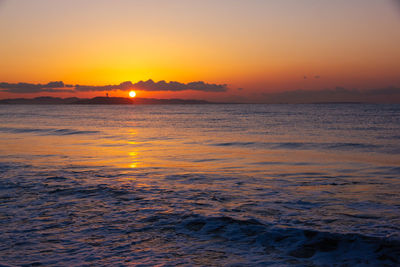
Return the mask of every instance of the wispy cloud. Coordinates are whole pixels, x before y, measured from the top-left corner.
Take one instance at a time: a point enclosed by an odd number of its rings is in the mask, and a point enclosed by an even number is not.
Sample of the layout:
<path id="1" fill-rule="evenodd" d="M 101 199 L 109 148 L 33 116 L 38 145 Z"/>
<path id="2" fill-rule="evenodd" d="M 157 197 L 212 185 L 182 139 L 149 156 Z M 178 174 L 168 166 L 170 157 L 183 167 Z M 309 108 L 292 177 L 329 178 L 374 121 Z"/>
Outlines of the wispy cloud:
<path id="1" fill-rule="evenodd" d="M 168 82 L 164 81 L 155 82 L 151 79 L 146 81 L 141 81 L 134 83 L 128 81 L 115 85 L 92 86 L 88 85 L 75 85 L 65 84 L 61 81 L 54 82 L 50 82 L 46 84 L 18 83 L 6 83 L 4 82 L 0 83 L 0 91 L 3 91 L 13 93 L 28 93 L 51 92 L 73 92 L 96 91 L 108 91 L 119 90 L 126 91 L 131 90 L 156 91 L 179 91 L 192 90 L 208 92 L 224 92 L 228 90 L 227 84 L 212 84 L 201 81 L 186 83 L 184 83 L 173 81 Z"/>

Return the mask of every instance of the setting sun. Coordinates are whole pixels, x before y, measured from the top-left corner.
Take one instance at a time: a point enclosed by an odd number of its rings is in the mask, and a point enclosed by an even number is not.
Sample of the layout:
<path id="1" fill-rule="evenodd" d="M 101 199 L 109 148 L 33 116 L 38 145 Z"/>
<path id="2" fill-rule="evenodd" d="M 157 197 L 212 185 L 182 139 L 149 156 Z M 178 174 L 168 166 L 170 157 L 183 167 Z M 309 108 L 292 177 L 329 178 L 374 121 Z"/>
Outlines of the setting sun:
<path id="1" fill-rule="evenodd" d="M 175 0 L 24 1 L 0 0 L 0 231 L 0 266 L 54 265 L 123 266 L 133 263 L 151 266 L 184 264 L 190 266 L 400 266 L 400 0 L 263 0 L 205 0 L 201 1 Z"/>
<path id="2" fill-rule="evenodd" d="M 130 91 L 129 94 L 130 97 L 133 98 L 136 96 L 136 92 L 134 91 Z"/>

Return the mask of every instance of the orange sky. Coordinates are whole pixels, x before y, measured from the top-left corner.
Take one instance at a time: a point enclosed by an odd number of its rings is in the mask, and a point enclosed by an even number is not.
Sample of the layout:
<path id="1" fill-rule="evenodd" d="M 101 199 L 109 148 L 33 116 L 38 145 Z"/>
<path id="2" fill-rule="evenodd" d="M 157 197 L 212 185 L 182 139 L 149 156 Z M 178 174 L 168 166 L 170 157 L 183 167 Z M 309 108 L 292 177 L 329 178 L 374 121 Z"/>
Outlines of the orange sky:
<path id="1" fill-rule="evenodd" d="M 176 97 L 214 100 L 237 99 L 252 101 L 264 93 L 287 91 L 299 89 L 318 90 L 340 86 L 347 88 L 367 89 L 382 88 L 390 86 L 400 87 L 400 9 L 394 0 L 306 0 L 302 1 L 288 0 L 265 1 L 253 0 L 187 1 L 183 0 L 113 1 L 99 1 L 8 0 L 0 2 L 0 82 L 13 83 L 46 83 L 52 81 L 62 81 L 67 84 L 98 85 L 118 84 L 125 81 L 162 80 L 186 83 L 197 81 L 219 84 L 228 84 L 229 90 L 223 93 L 186 91 L 178 92 L 153 92 L 139 91 L 137 96 L 165 98 Z M 28 97 L 41 95 L 91 97 L 105 92 L 73 93 L 53 93 L 17 94 L 0 91 L 0 98 L 17 97 Z M 128 92 L 116 91 L 110 95 L 126 96 Z"/>

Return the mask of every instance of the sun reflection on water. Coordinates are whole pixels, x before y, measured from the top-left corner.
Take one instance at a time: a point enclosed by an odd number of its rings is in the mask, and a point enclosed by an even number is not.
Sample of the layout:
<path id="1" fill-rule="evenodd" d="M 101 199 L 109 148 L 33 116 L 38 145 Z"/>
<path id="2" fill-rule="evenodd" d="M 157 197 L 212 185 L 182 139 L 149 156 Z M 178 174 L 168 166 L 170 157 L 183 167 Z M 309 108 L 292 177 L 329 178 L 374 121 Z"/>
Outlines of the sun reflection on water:
<path id="1" fill-rule="evenodd" d="M 134 151 L 129 152 L 130 161 L 131 163 L 129 165 L 130 168 L 137 168 L 138 166 L 137 157 L 138 159 L 138 151 L 136 147 Z M 135 130 L 130 130 L 129 133 L 130 135 L 135 136 L 137 135 L 137 131 Z M 135 141 L 128 141 L 128 144 L 131 145 L 136 145 L 139 143 Z"/>
<path id="2" fill-rule="evenodd" d="M 133 163 L 128 166 L 131 168 L 137 168 L 137 163 Z"/>

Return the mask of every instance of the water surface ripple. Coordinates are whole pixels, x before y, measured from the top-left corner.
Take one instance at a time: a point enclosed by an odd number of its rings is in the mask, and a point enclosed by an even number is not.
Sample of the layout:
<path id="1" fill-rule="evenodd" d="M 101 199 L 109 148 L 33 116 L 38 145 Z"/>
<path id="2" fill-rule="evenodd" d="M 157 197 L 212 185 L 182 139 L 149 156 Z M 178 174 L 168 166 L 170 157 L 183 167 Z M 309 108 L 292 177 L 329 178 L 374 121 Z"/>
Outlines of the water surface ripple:
<path id="1" fill-rule="evenodd" d="M 0 265 L 11 266 L 80 266 L 84 265 L 193 266 L 324 266 L 337 265 L 394 266 L 400 264 L 400 142 L 400 105 L 327 105 L 248 105 L 94 106 L 0 106 Z"/>

